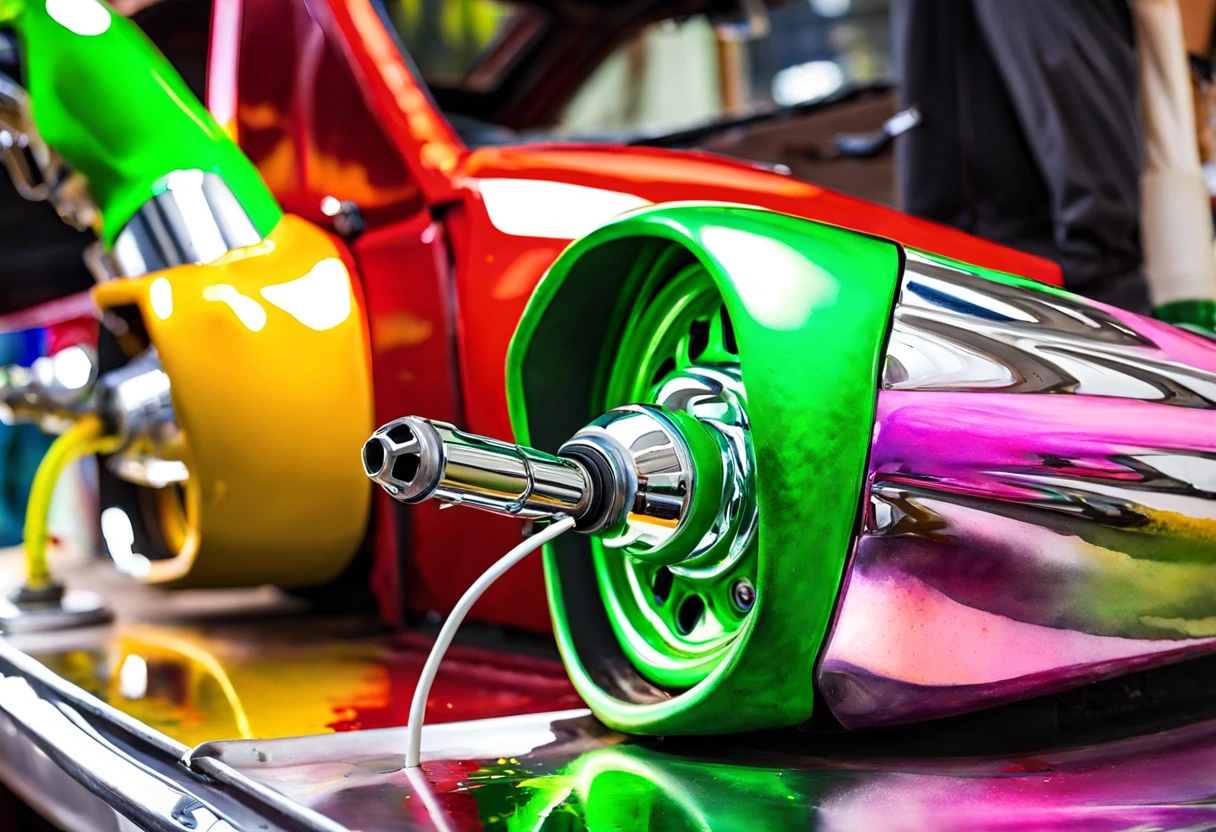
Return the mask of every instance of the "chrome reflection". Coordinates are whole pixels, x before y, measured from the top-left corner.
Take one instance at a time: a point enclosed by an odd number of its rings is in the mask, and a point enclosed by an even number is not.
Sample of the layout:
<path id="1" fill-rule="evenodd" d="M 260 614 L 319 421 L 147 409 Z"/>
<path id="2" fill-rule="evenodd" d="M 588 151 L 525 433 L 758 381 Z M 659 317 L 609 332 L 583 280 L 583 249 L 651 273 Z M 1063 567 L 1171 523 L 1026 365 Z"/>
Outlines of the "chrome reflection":
<path id="1" fill-rule="evenodd" d="M 1216 374 L 1165 358 L 1155 344 L 1105 309 L 1086 304 L 1081 299 L 1052 291 L 1031 291 L 987 279 L 964 268 L 942 263 L 909 251 L 883 375 L 883 388 L 895 390 L 992 391 L 1027 393 L 1067 393 L 1140 399 L 1190 407 L 1211 407 L 1216 401 Z"/>
<path id="2" fill-rule="evenodd" d="M 831 635 L 818 670 L 818 685 L 836 718 L 853 728 L 931 719 L 1061 690 L 1216 650 L 1216 346 L 1191 334 L 1059 292 L 999 282 L 924 255 L 909 254 L 877 406 L 866 509 Z"/>
<path id="3" fill-rule="evenodd" d="M 156 350 L 152 347 L 124 366 L 101 377 L 96 394 L 100 411 L 112 425 L 122 444 L 120 451 L 106 458 L 106 463 L 117 476 L 135 484 L 158 488 L 188 480 L 188 470 L 183 459 L 184 447 L 171 396 L 170 380 L 162 368 Z"/>
<path id="4" fill-rule="evenodd" d="M 115 272 L 125 276 L 137 276 L 179 265 L 211 263 L 232 250 L 259 243 L 262 238 L 247 214 L 223 179 L 214 173 L 197 170 L 180 170 L 169 174 L 162 180 L 163 190 L 143 205 L 117 237 L 111 256 Z"/>
<path id="5" fill-rule="evenodd" d="M 79 230 L 91 229 L 97 219 L 97 209 L 84 177 L 71 171 L 61 158 L 41 137 L 34 123 L 29 97 L 25 89 L 10 77 L 0 72 L 0 160 L 7 170 L 18 193 L 29 201 L 49 201 L 63 220 Z"/>

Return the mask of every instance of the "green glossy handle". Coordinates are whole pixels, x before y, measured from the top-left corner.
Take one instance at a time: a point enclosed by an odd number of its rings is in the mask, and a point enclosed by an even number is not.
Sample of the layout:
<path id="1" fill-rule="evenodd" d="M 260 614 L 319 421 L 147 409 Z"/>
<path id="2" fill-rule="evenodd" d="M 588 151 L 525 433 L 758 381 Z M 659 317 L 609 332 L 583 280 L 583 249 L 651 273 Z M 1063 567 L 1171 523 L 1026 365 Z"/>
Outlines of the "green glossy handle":
<path id="1" fill-rule="evenodd" d="M 255 168 L 192 93 L 176 71 L 136 25 L 97 0 L 0 0 L 0 25 L 12 26 L 20 36 L 27 89 L 31 98 L 34 121 L 44 140 L 88 180 L 102 217 L 101 237 L 108 248 L 139 207 L 164 189 L 163 177 L 174 171 L 196 169 L 217 173 L 228 185 L 261 234 L 269 234 L 282 212 Z"/>

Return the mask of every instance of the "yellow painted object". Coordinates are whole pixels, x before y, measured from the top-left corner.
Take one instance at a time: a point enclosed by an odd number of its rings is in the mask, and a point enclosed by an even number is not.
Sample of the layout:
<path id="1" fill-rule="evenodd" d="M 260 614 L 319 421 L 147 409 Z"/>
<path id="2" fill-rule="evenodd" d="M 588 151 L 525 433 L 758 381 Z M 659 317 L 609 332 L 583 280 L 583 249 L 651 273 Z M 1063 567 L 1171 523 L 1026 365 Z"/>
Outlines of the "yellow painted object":
<path id="1" fill-rule="evenodd" d="M 77 459 L 93 454 L 113 451 L 117 440 L 106 436 L 101 418 L 90 413 L 56 439 L 39 465 L 34 478 L 26 511 L 24 527 L 24 547 L 26 562 L 26 586 L 30 589 L 40 590 L 49 587 L 52 582 L 47 553 L 50 537 L 48 527 L 52 496 L 59 478 L 68 465 Z"/>
<path id="2" fill-rule="evenodd" d="M 112 280 L 94 288 L 94 298 L 101 310 L 136 305 L 170 382 L 173 403 L 184 438 L 188 483 L 162 490 L 155 495 L 163 539 L 176 553 L 171 560 L 153 560 L 145 581 L 183 586 L 237 586 L 269 583 L 287 587 L 318 585 L 339 575 L 359 548 L 368 524 L 371 488 L 359 465 L 359 447 L 374 427 L 368 336 L 362 299 L 333 242 L 323 231 L 288 214 L 263 243 L 234 251 L 212 264 L 183 266 L 137 278 Z"/>

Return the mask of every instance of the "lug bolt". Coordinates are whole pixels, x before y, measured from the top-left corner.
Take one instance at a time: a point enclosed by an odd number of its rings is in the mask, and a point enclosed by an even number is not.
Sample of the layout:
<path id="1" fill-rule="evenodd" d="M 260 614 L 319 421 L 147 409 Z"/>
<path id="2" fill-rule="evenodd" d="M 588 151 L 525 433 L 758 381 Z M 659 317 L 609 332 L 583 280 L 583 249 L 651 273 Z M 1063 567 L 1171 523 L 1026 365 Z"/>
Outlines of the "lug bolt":
<path id="1" fill-rule="evenodd" d="M 747 612 L 751 610 L 754 605 L 756 598 L 756 591 L 752 584 L 746 579 L 740 579 L 734 583 L 731 590 L 732 596 L 732 600 L 736 608 L 742 612 Z"/>

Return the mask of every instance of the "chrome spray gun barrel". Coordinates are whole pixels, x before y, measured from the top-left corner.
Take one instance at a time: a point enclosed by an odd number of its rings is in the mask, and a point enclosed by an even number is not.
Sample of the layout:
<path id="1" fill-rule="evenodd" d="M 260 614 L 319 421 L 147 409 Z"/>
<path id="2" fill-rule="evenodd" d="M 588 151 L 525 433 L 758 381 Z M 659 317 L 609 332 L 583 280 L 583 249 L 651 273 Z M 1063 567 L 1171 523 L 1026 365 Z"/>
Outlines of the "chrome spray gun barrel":
<path id="1" fill-rule="evenodd" d="M 364 444 L 363 461 L 366 474 L 400 501 L 413 504 L 433 497 L 449 504 L 459 504 L 530 519 L 548 518 L 560 515 L 580 517 L 588 512 L 592 500 L 590 475 L 585 465 L 517 445 L 462 432 L 450 424 L 407 416 L 382 427 Z"/>
<path id="2" fill-rule="evenodd" d="M 720 510 L 738 476 L 718 430 L 688 415 L 641 404 L 610 411 L 575 434 L 555 455 L 461 431 L 449 424 L 416 417 L 399 418 L 376 431 L 362 449 L 365 473 L 400 502 L 418 503 L 431 498 L 527 519 L 575 518 L 578 531 L 599 536 L 606 546 L 655 562 L 676 563 L 735 533 L 736 524 Z"/>

